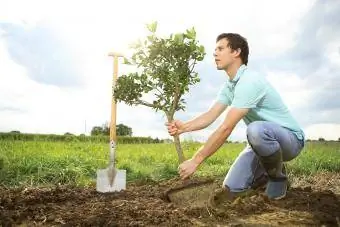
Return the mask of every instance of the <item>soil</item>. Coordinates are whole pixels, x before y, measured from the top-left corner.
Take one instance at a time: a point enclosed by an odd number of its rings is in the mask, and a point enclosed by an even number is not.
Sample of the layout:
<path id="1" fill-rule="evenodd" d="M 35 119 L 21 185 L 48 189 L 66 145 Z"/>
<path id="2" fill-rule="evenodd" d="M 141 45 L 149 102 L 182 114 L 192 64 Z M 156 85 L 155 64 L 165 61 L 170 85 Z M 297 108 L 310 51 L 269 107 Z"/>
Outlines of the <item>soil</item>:
<path id="1" fill-rule="evenodd" d="M 0 188 L 0 225 L 5 226 L 340 226 L 340 173 L 327 173 L 299 179 L 294 178 L 286 198 L 278 201 L 269 200 L 263 195 L 263 191 L 259 190 L 248 195 L 244 195 L 231 201 L 222 199 L 215 195 L 219 188 L 222 180 L 193 179 L 189 187 L 182 187 L 182 182 L 176 179 L 155 183 L 129 183 L 126 191 L 104 194 L 96 192 L 95 185 L 87 188 L 68 187 L 64 186 L 44 188 Z"/>

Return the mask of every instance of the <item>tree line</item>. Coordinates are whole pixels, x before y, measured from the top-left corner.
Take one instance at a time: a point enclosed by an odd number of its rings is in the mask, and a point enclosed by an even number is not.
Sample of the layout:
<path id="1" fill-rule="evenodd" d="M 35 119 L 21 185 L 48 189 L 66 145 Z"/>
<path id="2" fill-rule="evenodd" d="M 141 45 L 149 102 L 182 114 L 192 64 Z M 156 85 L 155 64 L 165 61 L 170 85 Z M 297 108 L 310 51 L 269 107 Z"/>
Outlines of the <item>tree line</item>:
<path id="1" fill-rule="evenodd" d="M 16 130 L 9 132 L 0 132 L 0 140 L 7 140 L 11 141 L 15 140 L 24 141 L 49 141 L 72 142 L 109 142 L 110 127 L 108 123 L 105 123 L 101 126 L 96 126 L 92 127 L 91 134 L 90 136 L 86 136 L 85 134 L 75 135 L 71 133 L 67 132 L 62 135 L 52 134 L 44 134 L 22 133 Z M 116 125 L 116 130 L 118 143 L 126 144 L 149 143 L 167 143 L 170 141 L 157 138 L 145 137 L 140 137 L 132 136 L 133 132 L 131 127 L 123 124 Z"/>
<path id="2" fill-rule="evenodd" d="M 52 134 L 41 134 L 25 133 L 21 133 L 17 131 L 10 132 L 0 132 L 0 140 L 13 141 L 28 141 L 61 142 L 102 142 L 109 143 L 109 135 L 86 136 L 85 134 L 75 135 L 70 133 L 66 133 L 62 135 Z M 117 143 L 124 144 L 129 144 L 152 143 L 167 143 L 170 141 L 166 140 L 157 138 L 146 137 L 124 136 L 117 136 Z"/>

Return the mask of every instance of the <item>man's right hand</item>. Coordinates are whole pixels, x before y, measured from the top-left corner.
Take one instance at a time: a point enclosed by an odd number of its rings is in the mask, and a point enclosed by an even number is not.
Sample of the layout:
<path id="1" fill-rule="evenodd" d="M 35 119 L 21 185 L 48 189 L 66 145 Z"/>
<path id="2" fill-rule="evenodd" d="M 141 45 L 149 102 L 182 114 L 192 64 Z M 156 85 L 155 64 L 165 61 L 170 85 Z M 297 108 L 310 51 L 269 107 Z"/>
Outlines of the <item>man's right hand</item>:
<path id="1" fill-rule="evenodd" d="M 179 120 L 173 120 L 172 122 L 168 122 L 164 124 L 167 126 L 168 132 L 171 136 L 174 136 L 179 135 L 184 132 L 184 123 Z"/>

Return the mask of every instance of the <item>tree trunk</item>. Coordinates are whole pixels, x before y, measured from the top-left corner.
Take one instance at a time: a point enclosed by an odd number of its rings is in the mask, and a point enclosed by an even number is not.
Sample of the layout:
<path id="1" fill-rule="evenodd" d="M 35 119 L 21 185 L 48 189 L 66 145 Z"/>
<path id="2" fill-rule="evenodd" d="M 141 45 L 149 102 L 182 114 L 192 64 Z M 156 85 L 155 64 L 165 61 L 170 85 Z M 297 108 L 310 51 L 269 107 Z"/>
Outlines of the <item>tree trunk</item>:
<path id="1" fill-rule="evenodd" d="M 176 136 L 174 136 L 174 141 L 176 149 L 178 155 L 178 159 L 179 163 L 181 163 L 185 161 L 185 159 L 181 145 L 180 140 L 178 135 Z"/>
<path id="2" fill-rule="evenodd" d="M 178 159 L 179 163 L 181 163 L 185 161 L 185 159 L 181 145 L 180 140 L 178 135 L 177 135 L 172 138 L 174 138 L 174 142 L 176 150 L 178 155 Z M 173 114 L 166 113 L 166 115 L 169 123 L 170 122 L 173 120 Z"/>

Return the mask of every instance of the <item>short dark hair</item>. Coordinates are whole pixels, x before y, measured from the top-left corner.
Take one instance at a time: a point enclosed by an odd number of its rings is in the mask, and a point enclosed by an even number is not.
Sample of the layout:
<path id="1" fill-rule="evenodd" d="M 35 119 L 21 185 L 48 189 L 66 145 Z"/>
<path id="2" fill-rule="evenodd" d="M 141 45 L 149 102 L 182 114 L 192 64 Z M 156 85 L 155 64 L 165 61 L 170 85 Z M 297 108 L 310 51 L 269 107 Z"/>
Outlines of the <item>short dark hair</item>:
<path id="1" fill-rule="evenodd" d="M 248 43 L 246 39 L 240 35 L 236 33 L 223 33 L 217 36 L 216 42 L 220 41 L 220 40 L 225 38 L 228 40 L 229 44 L 228 46 L 233 50 L 241 49 L 240 57 L 243 63 L 243 64 L 247 65 L 248 64 L 248 60 L 249 50 Z"/>

